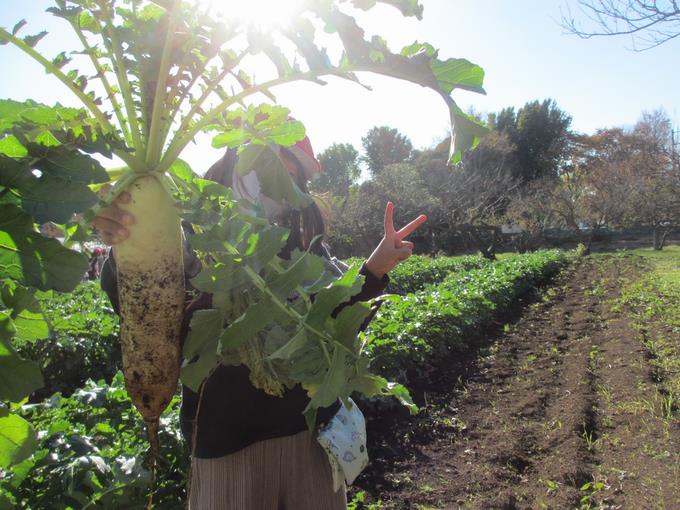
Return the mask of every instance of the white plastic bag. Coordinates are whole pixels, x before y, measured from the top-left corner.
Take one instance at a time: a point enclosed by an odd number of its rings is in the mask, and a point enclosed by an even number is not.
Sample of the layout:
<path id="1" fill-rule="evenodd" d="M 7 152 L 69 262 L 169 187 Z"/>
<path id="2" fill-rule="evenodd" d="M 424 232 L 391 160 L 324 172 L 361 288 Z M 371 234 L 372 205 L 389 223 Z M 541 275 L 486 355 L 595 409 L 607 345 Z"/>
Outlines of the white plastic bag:
<path id="1" fill-rule="evenodd" d="M 367 465 L 369 461 L 366 446 L 366 428 L 364 416 L 352 399 L 348 399 L 351 407 L 347 408 L 343 403 L 339 410 L 319 432 L 317 439 L 327 453 L 333 474 L 334 490 L 336 491 L 342 487 L 344 480 L 349 486 Z"/>

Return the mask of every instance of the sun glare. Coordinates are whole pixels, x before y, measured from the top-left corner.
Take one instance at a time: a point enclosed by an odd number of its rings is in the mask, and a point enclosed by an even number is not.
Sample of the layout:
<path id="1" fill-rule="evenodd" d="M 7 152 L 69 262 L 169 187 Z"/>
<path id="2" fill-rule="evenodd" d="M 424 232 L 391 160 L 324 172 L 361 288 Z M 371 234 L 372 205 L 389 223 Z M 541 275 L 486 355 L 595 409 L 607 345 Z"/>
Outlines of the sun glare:
<path id="1" fill-rule="evenodd" d="M 298 12 L 303 0 L 199 0 L 207 4 L 217 12 L 228 18 L 236 18 L 244 23 L 257 25 L 262 28 L 269 28 L 288 24 Z"/>

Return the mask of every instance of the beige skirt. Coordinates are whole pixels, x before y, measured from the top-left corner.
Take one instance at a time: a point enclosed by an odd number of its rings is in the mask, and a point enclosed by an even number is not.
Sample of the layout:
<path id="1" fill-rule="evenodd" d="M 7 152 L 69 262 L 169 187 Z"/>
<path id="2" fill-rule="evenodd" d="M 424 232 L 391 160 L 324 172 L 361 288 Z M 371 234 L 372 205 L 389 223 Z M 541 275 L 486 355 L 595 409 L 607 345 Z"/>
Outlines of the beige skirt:
<path id="1" fill-rule="evenodd" d="M 189 501 L 189 510 L 346 510 L 345 487 L 334 493 L 331 470 L 327 456 L 312 434 L 306 431 L 295 435 L 258 442 L 230 455 L 214 459 L 193 459 Z"/>

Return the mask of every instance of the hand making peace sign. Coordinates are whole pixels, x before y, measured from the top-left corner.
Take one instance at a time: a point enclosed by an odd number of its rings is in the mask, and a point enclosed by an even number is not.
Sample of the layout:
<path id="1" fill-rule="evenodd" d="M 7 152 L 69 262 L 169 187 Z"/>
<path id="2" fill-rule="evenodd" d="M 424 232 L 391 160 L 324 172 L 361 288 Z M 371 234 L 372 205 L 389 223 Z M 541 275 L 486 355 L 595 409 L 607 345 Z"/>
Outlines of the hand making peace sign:
<path id="1" fill-rule="evenodd" d="M 365 267 L 376 277 L 381 278 L 400 262 L 411 256 L 414 246 L 412 242 L 403 240 L 409 235 L 422 225 L 427 219 L 426 215 L 421 215 L 396 232 L 393 222 L 393 212 L 394 206 L 392 202 L 388 202 L 385 210 L 384 223 L 384 237 L 376 248 L 366 262 Z"/>

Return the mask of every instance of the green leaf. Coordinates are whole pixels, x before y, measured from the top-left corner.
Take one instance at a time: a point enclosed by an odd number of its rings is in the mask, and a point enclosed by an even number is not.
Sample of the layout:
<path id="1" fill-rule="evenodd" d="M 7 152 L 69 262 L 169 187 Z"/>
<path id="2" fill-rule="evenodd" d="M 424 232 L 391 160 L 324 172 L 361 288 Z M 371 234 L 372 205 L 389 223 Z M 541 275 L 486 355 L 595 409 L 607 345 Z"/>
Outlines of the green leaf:
<path id="1" fill-rule="evenodd" d="M 34 452 L 38 445 L 37 436 L 32 426 L 25 420 L 19 416 L 12 414 L 0 418 L 0 468 L 6 469 L 22 461 L 30 456 Z"/>
<path id="2" fill-rule="evenodd" d="M 401 384 L 392 382 L 387 382 L 385 389 L 384 394 L 394 396 L 403 405 L 407 407 L 411 413 L 411 414 L 415 414 L 418 410 L 418 408 L 413 401 L 408 390 Z"/>
<path id="3" fill-rule="evenodd" d="M 0 488 L 0 510 L 15 510 L 18 505 L 15 497 L 10 493 Z M 0 41 L 0 45 L 2 45 L 2 41 Z"/>
<path id="4" fill-rule="evenodd" d="M 249 133 L 243 129 L 238 128 L 236 129 L 230 129 L 222 133 L 215 135 L 212 140 L 212 148 L 220 148 L 227 147 L 234 148 L 245 144 L 251 137 L 250 133 Z"/>
<path id="5" fill-rule="evenodd" d="M 276 150 L 269 146 L 252 144 L 247 146 L 240 155 L 235 170 L 241 175 L 245 175 L 254 170 L 260 183 L 262 193 L 278 202 L 286 202 L 296 208 L 303 208 L 312 202 L 311 196 L 302 192 L 293 181 Z"/>
<path id="6" fill-rule="evenodd" d="M 13 316 L 25 310 L 36 313 L 41 313 L 41 308 L 40 303 L 35 296 L 35 292 L 31 289 L 19 286 L 14 282 L 10 280 L 5 280 L 0 288 L 0 294 L 1 300 L 5 307 L 12 309 Z"/>
<path id="7" fill-rule="evenodd" d="M 488 129 L 477 121 L 472 119 L 461 110 L 456 104 L 451 107 L 452 123 L 457 127 L 452 136 L 451 150 L 449 159 L 452 164 L 456 164 L 460 162 L 464 151 L 470 149 L 474 149 L 477 145 L 482 137 L 488 133 Z"/>
<path id="8" fill-rule="evenodd" d="M 218 344 L 222 327 L 222 312 L 214 309 L 194 311 L 190 325 L 190 331 L 184 344 L 183 356 L 187 360 L 181 369 L 180 376 L 183 383 L 194 391 L 198 391 L 202 383 L 210 373 L 219 363 L 217 354 Z M 194 359 L 197 355 L 198 359 Z"/>
<path id="9" fill-rule="evenodd" d="M 207 349 L 202 353 L 196 361 L 183 365 L 179 374 L 182 383 L 196 392 L 200 391 L 201 386 L 210 373 L 219 363 L 217 356 L 217 337 L 207 342 L 206 346 L 215 347 L 215 351 Z"/>
<path id="10" fill-rule="evenodd" d="M 324 378 L 322 383 L 312 397 L 306 409 L 328 407 L 335 403 L 339 397 L 348 395 L 348 384 L 352 367 L 352 363 L 348 363 L 348 353 L 341 349 L 335 349 L 330 367 Z"/>
<path id="11" fill-rule="evenodd" d="M 61 148 L 55 148 L 48 150 L 31 150 L 31 156 L 38 158 L 33 168 L 40 171 L 65 180 L 88 184 L 93 184 L 107 182 L 109 178 L 108 174 L 99 161 L 87 155 L 78 153 L 74 151 Z"/>
<path id="12" fill-rule="evenodd" d="M 12 487 L 16 488 L 20 487 L 23 482 L 31 472 L 36 463 L 36 458 L 41 451 L 40 449 L 28 458 L 12 466 L 11 470 L 12 472 L 11 483 Z M 2 505 L 0 503 L 0 509 L 2 509 Z M 12 509 L 17 508 L 14 505 Z M 46 450 L 42 450 L 43 453 Z"/>
<path id="13" fill-rule="evenodd" d="M 323 325 L 337 306 L 346 301 L 352 296 L 359 292 L 364 282 L 364 277 L 358 274 L 359 266 L 354 266 L 347 271 L 342 277 L 338 279 L 329 286 L 321 290 L 316 294 L 314 302 L 308 314 L 308 323 L 315 327 L 322 327 Z"/>
<path id="14" fill-rule="evenodd" d="M 288 297 L 295 288 L 303 284 L 303 282 L 314 282 L 320 277 L 324 269 L 324 263 L 321 257 L 316 256 L 309 253 L 296 251 L 291 258 L 292 264 L 282 273 L 273 278 L 269 283 L 270 289 L 280 297 L 284 298 Z"/>
<path id="15" fill-rule="evenodd" d="M 98 199 L 95 193 L 90 190 L 85 182 L 75 182 L 68 177 L 64 178 L 58 177 L 51 173 L 45 172 L 39 177 L 34 174 L 27 161 L 19 161 L 0 155 L 0 185 L 12 188 L 17 195 L 22 199 L 24 209 L 35 216 L 39 222 L 53 221 L 60 224 L 68 222 L 76 212 L 82 212 L 96 204 Z M 105 178 L 103 182 L 109 179 Z"/>
<path id="16" fill-rule="evenodd" d="M 431 63 L 432 71 L 440 86 L 446 92 L 451 93 L 455 88 L 459 88 L 470 91 L 485 94 L 483 87 L 484 73 L 483 69 L 479 66 L 470 62 L 465 59 L 456 59 L 452 58 L 444 61 L 435 60 Z"/>
<path id="17" fill-rule="evenodd" d="M 38 105 L 33 101 L 21 102 L 9 99 L 0 100 L 0 133 L 4 133 L 15 125 L 21 119 L 21 115 L 29 108 L 34 105 Z"/>
<path id="18" fill-rule="evenodd" d="M 204 252 L 227 252 L 228 250 L 225 241 L 226 241 L 223 230 L 234 224 L 227 223 L 227 225 L 218 225 L 205 232 L 198 234 L 188 234 L 187 237 L 190 244 L 194 249 Z"/>
<path id="19" fill-rule="evenodd" d="M 289 234 L 289 230 L 285 228 L 276 226 L 268 226 L 262 230 L 251 235 L 248 240 L 249 246 L 244 254 L 247 258 L 247 262 L 255 271 L 259 271 L 272 261 L 285 245 Z"/>
<path id="20" fill-rule="evenodd" d="M 308 335 L 306 329 L 300 329 L 287 343 L 268 356 L 268 359 L 272 360 L 281 359 L 290 359 L 296 352 L 304 347 L 308 340 Z"/>
<path id="21" fill-rule="evenodd" d="M 32 48 L 36 46 L 40 40 L 41 40 L 47 35 L 47 31 L 43 31 L 39 33 L 31 36 L 27 36 L 23 38 L 23 40 L 28 46 Z"/>
<path id="22" fill-rule="evenodd" d="M 4 312 L 0 312 L 0 400 L 8 400 L 12 402 L 19 402 L 37 389 L 44 385 L 42 375 L 38 366 L 34 363 L 23 359 L 18 356 L 9 342 L 15 330 L 13 322 L 9 315 Z"/>
<path id="23" fill-rule="evenodd" d="M 48 325 L 43 316 L 40 304 L 35 297 L 33 291 L 17 285 L 12 280 L 6 280 L 0 291 L 2 302 L 7 308 L 11 309 L 11 317 L 14 322 L 15 334 L 16 338 L 20 343 L 33 342 L 39 339 L 46 338 L 49 333 Z"/>
<path id="24" fill-rule="evenodd" d="M 225 197 L 231 197 L 233 196 L 230 188 L 216 182 L 199 178 L 194 178 L 193 182 L 199 192 L 206 198 Z"/>
<path id="25" fill-rule="evenodd" d="M 93 32 L 99 32 L 98 24 L 95 17 L 88 11 L 84 11 L 80 13 L 78 21 L 78 26 L 83 30 Z"/>
<path id="26" fill-rule="evenodd" d="M 234 262 L 227 264 L 219 264 L 215 266 L 203 268 L 197 276 L 191 279 L 192 286 L 198 290 L 209 293 L 226 292 L 250 282 L 250 278 L 244 270 L 242 266 L 242 262 Z"/>
<path id="27" fill-rule="evenodd" d="M 27 155 L 28 151 L 20 141 L 14 136 L 10 135 L 0 139 L 0 153 L 11 158 L 21 158 Z"/>
<path id="28" fill-rule="evenodd" d="M 183 351 L 183 357 L 190 359 L 203 352 L 210 349 L 210 343 L 216 347 L 216 342 L 222 332 L 223 314 L 219 310 L 213 309 L 194 311 L 190 324 L 190 329 L 184 344 Z M 214 353 L 216 349 L 212 349 Z"/>
<path id="29" fill-rule="evenodd" d="M 46 338 L 49 334 L 49 328 L 47 323 L 44 319 L 42 313 L 35 313 L 25 310 L 14 317 L 14 323 L 16 330 L 16 339 L 21 343 L 32 342 Z"/>
<path id="30" fill-rule="evenodd" d="M 160 20 L 167 11 L 164 7 L 154 4 L 146 4 L 141 10 L 138 14 L 138 16 L 141 21 L 155 21 Z"/>
<path id="31" fill-rule="evenodd" d="M 27 20 L 23 19 L 21 20 L 15 24 L 12 30 L 12 36 L 16 36 L 19 31 L 27 24 Z"/>
<path id="32" fill-rule="evenodd" d="M 250 340 L 271 323 L 278 321 L 285 317 L 283 311 L 276 307 L 268 297 L 248 306 L 245 312 L 237 319 L 224 329 L 220 337 L 221 351 L 224 353 L 229 350 L 238 348 L 246 342 Z"/>
<path id="33" fill-rule="evenodd" d="M 355 342 L 361 326 L 371 312 L 371 304 L 361 301 L 349 306 L 344 307 L 340 312 L 334 322 L 334 339 L 341 343 L 354 352 Z"/>
<path id="34" fill-rule="evenodd" d="M 85 255 L 65 248 L 56 240 L 45 238 L 33 230 L 33 225 L 29 216 L 12 204 L 2 204 L 0 208 L 0 278 L 10 278 L 24 286 L 37 288 L 41 290 L 56 290 L 69 293 L 82 279 L 88 266 L 88 260 Z"/>
<path id="35" fill-rule="evenodd" d="M 169 169 L 170 172 L 177 177 L 186 182 L 192 182 L 196 176 L 193 172 L 190 165 L 185 161 L 178 158 L 171 166 Z"/>
<path id="36" fill-rule="evenodd" d="M 72 61 L 71 60 L 67 55 L 66 52 L 63 51 L 57 55 L 52 61 L 52 64 L 59 69 L 60 69 Z"/>
<path id="37" fill-rule="evenodd" d="M 285 147 L 293 145 L 304 138 L 306 134 L 306 131 L 302 122 L 293 120 L 292 121 L 288 121 L 270 130 L 267 134 L 268 139 L 273 143 Z"/>
<path id="38" fill-rule="evenodd" d="M 409 392 L 403 385 L 397 383 L 389 382 L 382 377 L 366 373 L 352 379 L 351 384 L 351 391 L 357 391 L 369 397 L 380 395 L 387 396 L 393 396 L 413 414 L 418 411 L 418 407 L 414 404 Z"/>

